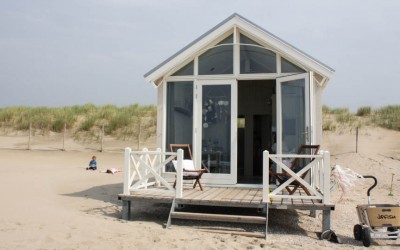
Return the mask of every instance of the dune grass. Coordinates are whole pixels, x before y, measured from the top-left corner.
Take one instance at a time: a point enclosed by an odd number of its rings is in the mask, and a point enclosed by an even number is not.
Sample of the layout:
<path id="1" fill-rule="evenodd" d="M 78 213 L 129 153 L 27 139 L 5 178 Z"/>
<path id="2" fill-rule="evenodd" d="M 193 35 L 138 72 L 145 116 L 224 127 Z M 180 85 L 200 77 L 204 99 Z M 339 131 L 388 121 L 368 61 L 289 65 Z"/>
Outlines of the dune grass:
<path id="1" fill-rule="evenodd" d="M 114 105 L 95 106 L 94 104 L 85 104 L 85 105 L 55 108 L 41 107 L 9 107 L 0 109 L 0 127 L 5 127 L 10 128 L 15 131 L 26 131 L 31 126 L 34 130 L 44 134 L 51 132 L 60 132 L 64 131 L 64 127 L 71 131 L 77 139 L 84 138 L 91 138 L 95 137 L 99 130 L 104 126 L 105 134 L 115 136 L 119 138 L 128 138 L 137 137 L 139 134 L 144 137 L 149 137 L 155 133 L 156 119 L 156 110 L 155 106 L 141 106 L 137 104 L 124 107 L 118 107 Z"/>
<path id="2" fill-rule="evenodd" d="M 110 135 L 119 139 L 136 139 L 140 137 L 144 139 L 155 135 L 156 131 L 156 107 L 152 105 L 146 106 L 135 104 L 123 107 L 119 107 L 112 105 L 97 106 L 93 104 L 85 104 L 66 107 L 55 108 L 43 107 L 16 107 L 0 108 L 0 128 L 7 128 L 11 131 L 28 131 L 31 124 L 33 130 L 39 133 L 44 134 L 51 132 L 59 133 L 64 131 L 64 125 L 77 140 L 86 139 L 94 140 L 98 139 L 103 126 L 106 135 Z M 323 115 L 323 131 L 334 131 L 338 129 L 353 128 L 365 125 L 372 125 L 394 130 L 400 131 L 400 105 L 391 105 L 376 109 L 366 106 L 359 108 L 356 113 L 351 113 L 348 108 L 331 108 L 325 105 L 322 107 Z"/>
<path id="3" fill-rule="evenodd" d="M 323 130 L 328 131 L 335 131 L 338 127 L 342 127 L 353 128 L 368 125 L 376 126 L 394 130 L 400 131 L 400 105 L 390 105 L 375 109 L 370 108 L 372 107 L 366 106 L 360 107 L 355 114 L 351 113 L 348 108 L 336 108 L 332 109 L 325 105 L 322 107 L 323 115 Z"/>

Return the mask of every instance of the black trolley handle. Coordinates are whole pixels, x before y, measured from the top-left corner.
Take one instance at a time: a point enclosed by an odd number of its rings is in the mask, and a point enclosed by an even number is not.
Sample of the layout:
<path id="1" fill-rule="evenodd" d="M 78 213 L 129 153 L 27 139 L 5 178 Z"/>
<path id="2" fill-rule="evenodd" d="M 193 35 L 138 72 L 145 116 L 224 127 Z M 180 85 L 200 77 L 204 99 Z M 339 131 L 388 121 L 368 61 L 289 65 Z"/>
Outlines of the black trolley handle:
<path id="1" fill-rule="evenodd" d="M 363 176 L 363 178 L 369 178 L 374 180 L 374 184 L 369 188 L 367 192 L 368 198 L 368 205 L 370 205 L 370 191 L 374 188 L 375 188 L 377 184 L 377 180 L 376 177 L 372 176 L 368 176 L 370 175 L 366 176 Z"/>

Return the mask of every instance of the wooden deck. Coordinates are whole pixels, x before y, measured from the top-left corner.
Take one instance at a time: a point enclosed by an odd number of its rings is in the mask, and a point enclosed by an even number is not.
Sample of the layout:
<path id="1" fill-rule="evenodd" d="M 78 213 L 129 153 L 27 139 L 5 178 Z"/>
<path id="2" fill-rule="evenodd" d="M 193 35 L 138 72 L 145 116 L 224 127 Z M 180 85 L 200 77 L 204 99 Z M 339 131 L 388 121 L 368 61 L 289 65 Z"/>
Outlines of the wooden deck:
<path id="1" fill-rule="evenodd" d="M 262 202 L 262 188 L 226 187 L 205 187 L 203 191 L 189 187 L 185 187 L 183 191 L 183 197 L 175 200 L 175 204 L 188 205 L 217 206 L 253 208 L 265 208 L 267 204 Z M 135 200 L 147 202 L 170 203 L 173 201 L 175 194 L 172 192 L 167 190 L 152 188 L 152 189 L 132 191 L 130 195 L 119 194 L 119 199 L 123 201 L 135 201 Z M 269 204 L 269 208 L 274 209 L 293 209 L 316 210 L 334 210 L 334 205 L 329 205 L 323 204 L 321 200 L 303 199 L 288 199 L 275 199 Z M 306 196 L 306 194 L 300 189 L 297 194 Z"/>

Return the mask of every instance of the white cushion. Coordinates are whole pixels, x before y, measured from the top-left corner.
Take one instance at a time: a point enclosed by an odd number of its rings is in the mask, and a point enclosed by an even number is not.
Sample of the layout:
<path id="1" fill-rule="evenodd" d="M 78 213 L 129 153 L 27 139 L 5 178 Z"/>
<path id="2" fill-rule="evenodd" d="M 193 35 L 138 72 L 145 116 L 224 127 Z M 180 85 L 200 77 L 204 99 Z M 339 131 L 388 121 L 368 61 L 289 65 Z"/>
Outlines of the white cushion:
<path id="1" fill-rule="evenodd" d="M 182 165 L 183 165 L 183 169 L 188 170 L 195 170 L 193 160 L 183 160 Z M 172 161 L 175 168 L 176 170 L 177 166 L 177 162 L 178 161 L 174 160 Z"/>

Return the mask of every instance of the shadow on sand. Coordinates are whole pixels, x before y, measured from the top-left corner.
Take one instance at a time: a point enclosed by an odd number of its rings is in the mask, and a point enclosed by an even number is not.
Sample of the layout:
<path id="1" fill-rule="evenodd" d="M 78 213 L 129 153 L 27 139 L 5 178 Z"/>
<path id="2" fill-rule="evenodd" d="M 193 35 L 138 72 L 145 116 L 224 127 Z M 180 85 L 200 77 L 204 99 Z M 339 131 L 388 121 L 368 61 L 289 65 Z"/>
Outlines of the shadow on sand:
<path id="1" fill-rule="evenodd" d="M 91 199 L 100 202 L 90 208 L 84 209 L 83 212 L 90 214 L 102 216 L 115 219 L 121 219 L 122 202 L 118 200 L 118 194 L 122 193 L 122 183 L 97 186 L 78 192 L 63 195 L 71 197 Z M 270 210 L 269 215 L 269 223 L 268 234 L 284 234 L 309 236 L 309 234 L 299 226 L 300 221 L 298 212 L 292 210 Z M 153 222 L 165 227 L 171 207 L 171 204 L 157 203 L 137 201 L 132 203 L 131 215 L 132 221 Z M 240 224 L 236 223 L 210 222 L 185 220 L 174 220 L 172 225 L 192 227 L 202 229 L 224 228 L 233 231 L 239 228 L 240 231 L 257 232 L 265 232 L 265 225 Z M 255 209 L 218 207 L 206 206 L 186 206 L 180 211 L 210 213 L 222 213 L 236 215 L 249 215 L 266 216 L 262 214 Z"/>
<path id="2" fill-rule="evenodd" d="M 97 186 L 78 192 L 67 194 L 63 194 L 64 196 L 96 200 L 100 202 L 90 208 L 82 210 L 84 212 L 90 214 L 103 216 L 116 219 L 121 219 L 122 202 L 118 198 L 118 194 L 122 193 L 123 183 L 118 183 L 116 184 L 112 184 Z M 163 225 L 165 224 L 168 218 L 171 204 L 150 203 L 140 202 L 132 202 L 131 217 L 135 221 L 149 221 Z"/>

